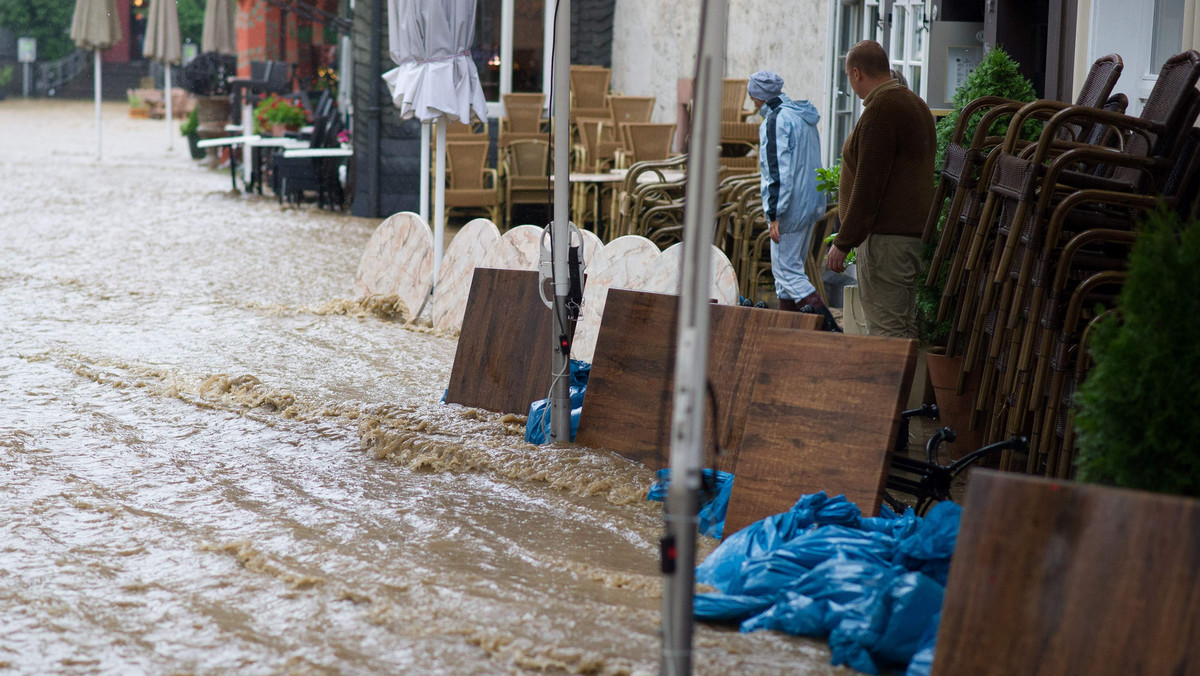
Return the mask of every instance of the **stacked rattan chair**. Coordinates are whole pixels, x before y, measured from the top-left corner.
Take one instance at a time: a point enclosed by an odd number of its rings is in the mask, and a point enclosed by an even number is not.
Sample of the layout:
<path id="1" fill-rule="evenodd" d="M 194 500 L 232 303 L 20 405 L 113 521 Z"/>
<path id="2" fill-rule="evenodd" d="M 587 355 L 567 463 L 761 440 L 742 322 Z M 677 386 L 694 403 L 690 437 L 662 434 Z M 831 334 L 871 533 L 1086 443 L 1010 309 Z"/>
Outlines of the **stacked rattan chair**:
<path id="1" fill-rule="evenodd" d="M 1039 101 L 1012 110 L 1012 104 L 997 102 L 980 104 L 1009 117 L 1008 133 L 998 145 L 987 131 L 977 132 L 968 147 L 951 148 L 930 223 L 936 221 L 948 195 L 953 194 L 941 247 L 928 281 L 936 281 L 941 265 L 949 265 L 942 310 L 953 322 L 947 352 L 962 355 L 959 391 L 977 381 L 972 427 L 983 428 L 985 443 L 1020 434 L 1031 437 L 1030 452 L 1024 459 L 1008 452 L 1001 459 L 1001 468 L 1064 477 L 1072 472 L 1070 395 L 1087 369 L 1079 345 L 1089 326 L 1112 305 L 1123 281 L 1125 260 L 1140 218 L 1159 200 L 1186 211 L 1195 202 L 1197 132 L 1192 127 L 1200 110 L 1200 53 L 1190 51 L 1167 60 L 1138 118 L 1123 114 L 1124 100 L 1098 85 L 1089 95 L 1110 108 Z M 1036 142 L 1020 142 L 1021 128 L 1031 119 L 1046 120 Z"/>

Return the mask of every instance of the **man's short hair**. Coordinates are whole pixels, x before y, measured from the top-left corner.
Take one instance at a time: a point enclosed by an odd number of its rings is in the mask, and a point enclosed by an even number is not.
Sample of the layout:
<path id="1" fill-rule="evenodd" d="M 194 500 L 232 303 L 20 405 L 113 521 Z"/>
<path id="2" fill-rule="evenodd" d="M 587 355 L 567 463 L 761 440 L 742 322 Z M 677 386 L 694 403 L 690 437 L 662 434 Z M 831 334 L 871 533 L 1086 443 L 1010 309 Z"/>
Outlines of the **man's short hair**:
<path id="1" fill-rule="evenodd" d="M 858 68 L 864 76 L 871 77 L 889 76 L 891 67 L 887 53 L 878 42 L 871 40 L 863 40 L 851 47 L 846 57 L 846 69 Z"/>

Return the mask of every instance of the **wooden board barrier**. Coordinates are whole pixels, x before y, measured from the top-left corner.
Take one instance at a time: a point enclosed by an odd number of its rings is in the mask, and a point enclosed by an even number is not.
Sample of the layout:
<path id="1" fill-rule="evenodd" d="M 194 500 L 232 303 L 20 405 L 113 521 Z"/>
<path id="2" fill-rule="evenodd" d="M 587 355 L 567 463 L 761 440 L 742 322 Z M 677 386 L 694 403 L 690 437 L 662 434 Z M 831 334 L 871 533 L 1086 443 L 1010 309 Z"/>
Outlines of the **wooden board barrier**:
<path id="1" fill-rule="evenodd" d="M 538 290 L 538 273 L 532 271 L 485 268 L 475 268 L 446 396 L 446 402 L 501 412 L 527 414 L 531 402 L 546 398 L 550 384 L 552 315 L 541 299 Z"/>
<path id="2" fill-rule="evenodd" d="M 933 670 L 933 676 L 1009 676 L 1013 674 L 1113 676 L 1176 676 L 1200 672 L 1200 501 L 1191 499 L 978 470 L 972 474 L 944 602 Z"/>
<path id="3" fill-rule="evenodd" d="M 844 494 L 866 514 L 878 513 L 890 463 L 890 451 L 899 428 L 900 414 L 911 384 L 916 360 L 916 342 L 909 340 L 815 332 L 768 330 L 762 340 L 773 347 L 771 357 L 762 359 L 755 373 L 724 532 L 730 534 L 764 517 L 789 509 L 802 494 L 824 491 L 830 495 Z"/>
<path id="4" fill-rule="evenodd" d="M 576 440 L 581 445 L 608 448 L 657 470 L 668 464 L 678 306 L 678 296 L 610 288 L 607 297 Z M 726 451 L 715 465 L 721 470 L 734 471 L 749 397 L 751 373 L 756 370 L 764 344 L 764 331 L 774 326 L 784 333 L 801 329 L 811 333 L 820 324 L 820 316 L 737 306 L 711 305 L 708 373 L 717 409 L 716 426 L 721 448 Z M 712 426 L 706 429 L 706 447 L 712 447 Z"/>

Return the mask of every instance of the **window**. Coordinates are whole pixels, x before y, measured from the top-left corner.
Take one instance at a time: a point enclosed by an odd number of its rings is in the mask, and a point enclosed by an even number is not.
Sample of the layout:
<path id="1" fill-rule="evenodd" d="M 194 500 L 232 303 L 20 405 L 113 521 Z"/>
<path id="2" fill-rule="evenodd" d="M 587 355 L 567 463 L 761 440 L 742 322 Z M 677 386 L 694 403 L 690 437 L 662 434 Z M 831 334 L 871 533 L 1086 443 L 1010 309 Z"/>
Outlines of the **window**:
<path id="1" fill-rule="evenodd" d="M 1151 40 L 1152 49 L 1149 74 L 1156 74 L 1167 59 L 1183 51 L 1182 47 L 1184 12 L 1185 4 L 1184 0 L 1155 0 L 1154 5 L 1154 19 L 1153 34 Z"/>
<path id="2" fill-rule="evenodd" d="M 543 92 L 544 37 L 546 20 L 546 0 L 479 0 L 476 11 L 475 45 L 472 52 L 486 99 L 490 102 L 500 102 L 502 93 L 515 92 Z M 506 49 L 511 46 L 511 65 L 504 64 Z M 511 18 L 511 30 L 505 31 L 505 17 Z"/>
<path id="3" fill-rule="evenodd" d="M 923 96 L 923 67 L 925 62 L 926 40 L 925 5 L 924 0 L 895 0 L 892 9 L 892 24 L 890 34 L 891 39 L 889 51 L 892 67 L 903 75 L 912 91 Z"/>

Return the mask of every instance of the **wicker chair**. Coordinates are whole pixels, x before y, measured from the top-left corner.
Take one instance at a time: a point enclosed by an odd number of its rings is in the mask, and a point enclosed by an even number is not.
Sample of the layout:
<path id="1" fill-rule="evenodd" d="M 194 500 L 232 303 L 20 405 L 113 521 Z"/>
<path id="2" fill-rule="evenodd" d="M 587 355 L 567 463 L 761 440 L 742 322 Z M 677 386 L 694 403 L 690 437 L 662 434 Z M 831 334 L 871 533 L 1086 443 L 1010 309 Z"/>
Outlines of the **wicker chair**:
<path id="1" fill-rule="evenodd" d="M 449 220 L 450 212 L 455 209 L 484 210 L 495 224 L 499 219 L 501 202 L 503 198 L 496 170 L 486 166 L 490 144 L 486 141 L 455 141 L 447 141 L 447 186 L 445 190 L 445 218 Z"/>
<path id="2" fill-rule="evenodd" d="M 512 207 L 517 204 L 549 204 L 552 193 L 549 180 L 550 170 L 550 146 L 546 141 L 538 139 L 513 140 L 503 148 L 501 167 L 501 176 L 504 187 L 505 220 L 503 225 L 505 229 L 512 227 Z"/>

